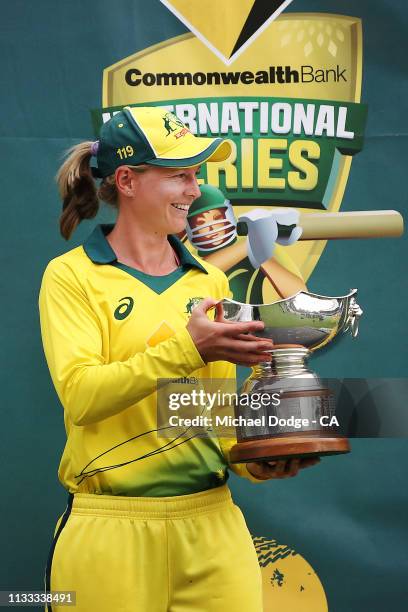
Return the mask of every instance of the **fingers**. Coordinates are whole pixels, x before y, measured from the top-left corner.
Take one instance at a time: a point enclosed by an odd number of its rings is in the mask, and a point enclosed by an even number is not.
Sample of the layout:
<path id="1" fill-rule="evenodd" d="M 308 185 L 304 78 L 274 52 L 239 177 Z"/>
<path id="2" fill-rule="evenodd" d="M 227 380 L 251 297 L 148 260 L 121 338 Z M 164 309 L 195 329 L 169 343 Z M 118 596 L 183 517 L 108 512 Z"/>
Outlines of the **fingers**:
<path id="1" fill-rule="evenodd" d="M 245 341 L 258 341 L 263 340 L 261 341 L 267 344 L 269 349 L 273 349 L 273 340 L 269 338 L 257 336 L 249 333 L 247 334 L 240 334 L 236 336 L 237 339 Z"/>
<path id="2" fill-rule="evenodd" d="M 273 345 L 271 339 L 255 336 L 256 332 L 261 332 L 264 328 L 263 322 L 255 321 L 232 323 L 224 320 L 222 305 L 214 299 L 206 297 L 193 310 L 190 318 L 187 324 L 187 328 L 194 342 L 204 361 L 208 362 L 222 360 L 229 361 L 236 364 L 250 366 L 264 362 L 271 361 L 271 352 Z M 215 321 L 210 321 L 207 315 L 207 310 L 215 308 Z"/>
<path id="3" fill-rule="evenodd" d="M 236 349 L 234 343 L 230 348 L 224 349 L 219 358 L 221 360 L 230 361 L 238 365 L 250 366 L 258 363 L 271 361 L 272 358 L 270 353 L 265 351 L 263 348 L 250 350 L 246 348 L 242 349 L 242 347 Z"/>
<path id="4" fill-rule="evenodd" d="M 300 468 L 301 459 L 297 458 L 293 458 L 288 462 L 287 471 L 288 477 L 293 477 L 297 475 Z"/>
<path id="5" fill-rule="evenodd" d="M 308 458 L 304 458 L 301 460 L 300 469 L 310 467 L 319 463 L 320 463 L 320 457 L 312 457 Z"/>
<path id="6" fill-rule="evenodd" d="M 250 341 L 231 338 L 226 339 L 224 346 L 226 346 L 227 350 L 231 349 L 237 352 L 242 352 L 243 355 L 250 353 L 257 353 L 262 352 L 271 351 L 272 347 L 270 343 L 262 339 L 256 337 Z M 266 352 L 266 356 L 270 356 L 270 354 Z"/>
<path id="7" fill-rule="evenodd" d="M 264 474 L 267 465 L 269 469 L 269 478 L 274 479 L 279 479 L 290 478 L 296 476 L 300 470 L 317 464 L 321 461 L 319 457 L 314 457 L 300 458 L 294 457 L 286 460 L 282 459 L 280 460 L 264 462 Z"/>
<path id="8" fill-rule="evenodd" d="M 246 334 L 252 332 L 260 332 L 264 330 L 264 323 L 261 321 L 252 321 L 248 322 L 242 322 L 234 323 L 230 322 L 222 323 L 223 327 L 223 331 L 225 335 L 233 337 L 242 334 Z"/>
<path id="9" fill-rule="evenodd" d="M 218 345 L 223 348 L 226 354 L 235 357 L 235 359 L 242 358 L 242 361 L 246 361 L 247 357 L 254 356 L 264 357 L 266 360 L 270 360 L 273 344 L 270 340 L 251 335 L 248 336 L 240 334 L 232 337 L 223 333 L 217 336 L 219 337 L 214 339 L 214 346 Z"/>
<path id="10" fill-rule="evenodd" d="M 238 365 L 250 366 L 259 363 L 269 361 L 272 359 L 271 352 L 273 348 L 273 342 L 267 338 L 262 338 L 249 334 L 240 334 L 227 341 L 227 349 L 228 355 L 227 360 L 231 360 Z"/>
<path id="11" fill-rule="evenodd" d="M 274 467 L 275 478 L 285 478 L 292 477 L 296 476 L 299 470 L 300 466 L 300 458 L 292 458 L 288 460 L 279 460 L 275 462 L 268 462 L 269 466 Z"/>
<path id="12" fill-rule="evenodd" d="M 241 336 L 247 340 L 247 336 L 252 332 L 260 332 L 264 330 L 264 323 L 260 321 L 237 322 L 237 323 L 226 321 L 223 315 L 223 308 L 221 302 L 218 302 L 212 298 L 208 297 L 202 300 L 194 307 L 192 316 L 205 315 L 209 309 L 216 308 L 215 321 L 223 326 L 220 330 L 225 335 L 231 337 Z M 250 339 L 258 339 L 257 336 L 250 335 Z M 265 339 L 265 341 L 272 342 L 268 339 Z"/>
<path id="13" fill-rule="evenodd" d="M 204 314 L 210 309 L 217 305 L 217 301 L 213 298 L 207 297 L 202 300 L 194 307 L 193 312 L 192 314 L 196 313 L 200 313 Z M 218 305 L 222 308 L 221 304 Z"/>
<path id="14" fill-rule="evenodd" d="M 224 317 L 224 313 L 222 304 L 220 303 L 222 302 L 219 302 L 215 305 L 216 311 L 215 321 L 221 323 L 227 323 L 227 322 Z"/>

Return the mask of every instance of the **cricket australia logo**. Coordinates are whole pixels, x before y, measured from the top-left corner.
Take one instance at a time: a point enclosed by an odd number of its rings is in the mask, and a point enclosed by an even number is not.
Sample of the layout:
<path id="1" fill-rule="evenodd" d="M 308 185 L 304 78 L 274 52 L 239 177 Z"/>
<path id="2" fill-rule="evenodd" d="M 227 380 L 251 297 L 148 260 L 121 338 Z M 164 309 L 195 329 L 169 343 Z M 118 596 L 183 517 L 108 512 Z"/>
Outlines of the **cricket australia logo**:
<path id="1" fill-rule="evenodd" d="M 186 309 L 185 313 L 191 315 L 192 313 L 192 311 L 199 303 L 201 301 L 205 298 L 202 297 L 191 297 L 186 305 Z"/>
<path id="2" fill-rule="evenodd" d="M 134 300 L 131 296 L 127 296 L 120 299 L 119 302 L 123 302 L 115 309 L 114 314 L 115 319 L 119 320 L 123 320 L 129 315 L 133 308 L 134 304 Z"/>
<path id="3" fill-rule="evenodd" d="M 169 112 L 167 112 L 163 117 L 164 127 L 166 130 L 166 136 L 168 136 L 173 132 L 178 130 L 178 128 L 182 128 L 186 129 L 184 125 L 180 119 L 173 114 Z"/>

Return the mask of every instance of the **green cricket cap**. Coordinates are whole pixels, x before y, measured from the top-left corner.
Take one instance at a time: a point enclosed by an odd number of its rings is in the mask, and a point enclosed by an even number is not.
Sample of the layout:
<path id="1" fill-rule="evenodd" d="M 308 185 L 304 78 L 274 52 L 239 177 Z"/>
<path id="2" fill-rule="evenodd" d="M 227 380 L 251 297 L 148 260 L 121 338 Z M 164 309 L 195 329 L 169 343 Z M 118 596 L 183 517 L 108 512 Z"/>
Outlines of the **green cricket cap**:
<path id="1" fill-rule="evenodd" d="M 124 165 L 134 166 L 142 164 L 148 164 L 165 167 L 187 168 L 195 166 L 208 161 L 220 162 L 226 160 L 230 155 L 232 149 L 229 141 L 218 138 L 207 138 L 194 136 L 180 119 L 166 109 L 159 107 L 125 107 L 102 126 L 96 155 L 97 163 L 97 168 L 92 170 L 95 176 L 103 178 L 114 173 L 117 167 Z"/>

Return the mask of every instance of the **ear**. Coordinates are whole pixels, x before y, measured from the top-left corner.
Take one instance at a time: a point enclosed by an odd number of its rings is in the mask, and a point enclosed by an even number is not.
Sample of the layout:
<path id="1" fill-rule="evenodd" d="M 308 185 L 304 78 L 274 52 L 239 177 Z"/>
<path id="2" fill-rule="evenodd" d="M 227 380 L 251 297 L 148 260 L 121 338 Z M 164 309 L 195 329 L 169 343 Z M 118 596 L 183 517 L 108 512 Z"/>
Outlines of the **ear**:
<path id="1" fill-rule="evenodd" d="M 115 174 L 115 180 L 118 193 L 125 197 L 129 198 L 134 196 L 137 183 L 139 176 L 126 166 L 121 166 L 116 169 Z"/>

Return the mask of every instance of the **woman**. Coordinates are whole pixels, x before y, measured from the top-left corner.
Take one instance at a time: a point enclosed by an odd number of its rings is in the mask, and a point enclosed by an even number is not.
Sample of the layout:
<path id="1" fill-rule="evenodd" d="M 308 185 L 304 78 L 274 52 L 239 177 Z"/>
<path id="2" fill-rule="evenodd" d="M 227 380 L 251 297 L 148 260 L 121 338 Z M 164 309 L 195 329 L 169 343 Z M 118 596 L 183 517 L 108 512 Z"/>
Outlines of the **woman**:
<path id="1" fill-rule="evenodd" d="M 118 207 L 116 224 L 98 226 L 84 244 L 50 261 L 44 274 L 39 301 L 44 349 L 54 385 L 63 406 L 67 439 L 58 476 L 69 492 L 68 508 L 57 525 L 46 572 L 46 589 L 76 591 L 76 610 L 165 612 L 238 610 L 261 611 L 260 573 L 255 552 L 241 512 L 232 502 L 226 485 L 228 460 L 216 438 L 159 438 L 156 420 L 156 389 L 159 378 L 178 379 L 192 375 L 199 378 L 225 378 L 234 376 L 232 363 L 255 364 L 264 361 L 269 342 L 250 334 L 264 327 L 260 322 L 226 324 L 218 311 L 212 322 L 206 312 L 230 292 L 224 274 L 211 265 L 194 258 L 172 234 L 183 231 L 189 206 L 200 194 L 196 177 L 200 163 L 224 160 L 230 153 L 228 142 L 194 137 L 179 120 L 158 108 L 125 108 L 103 126 L 98 143 L 87 142 L 74 147 L 57 175 L 64 206 L 60 224 L 62 234 L 67 240 L 81 219 L 95 217 L 101 199 Z M 273 465 L 254 463 L 234 469 L 253 481 L 294 475 L 302 465 L 295 461 Z M 187 305 L 201 301 L 189 317 Z M 103 179 L 98 191 L 93 176 Z M 95 157 L 97 165 L 91 169 L 90 158 Z M 60 610 L 52 604 L 47 609 Z"/>

